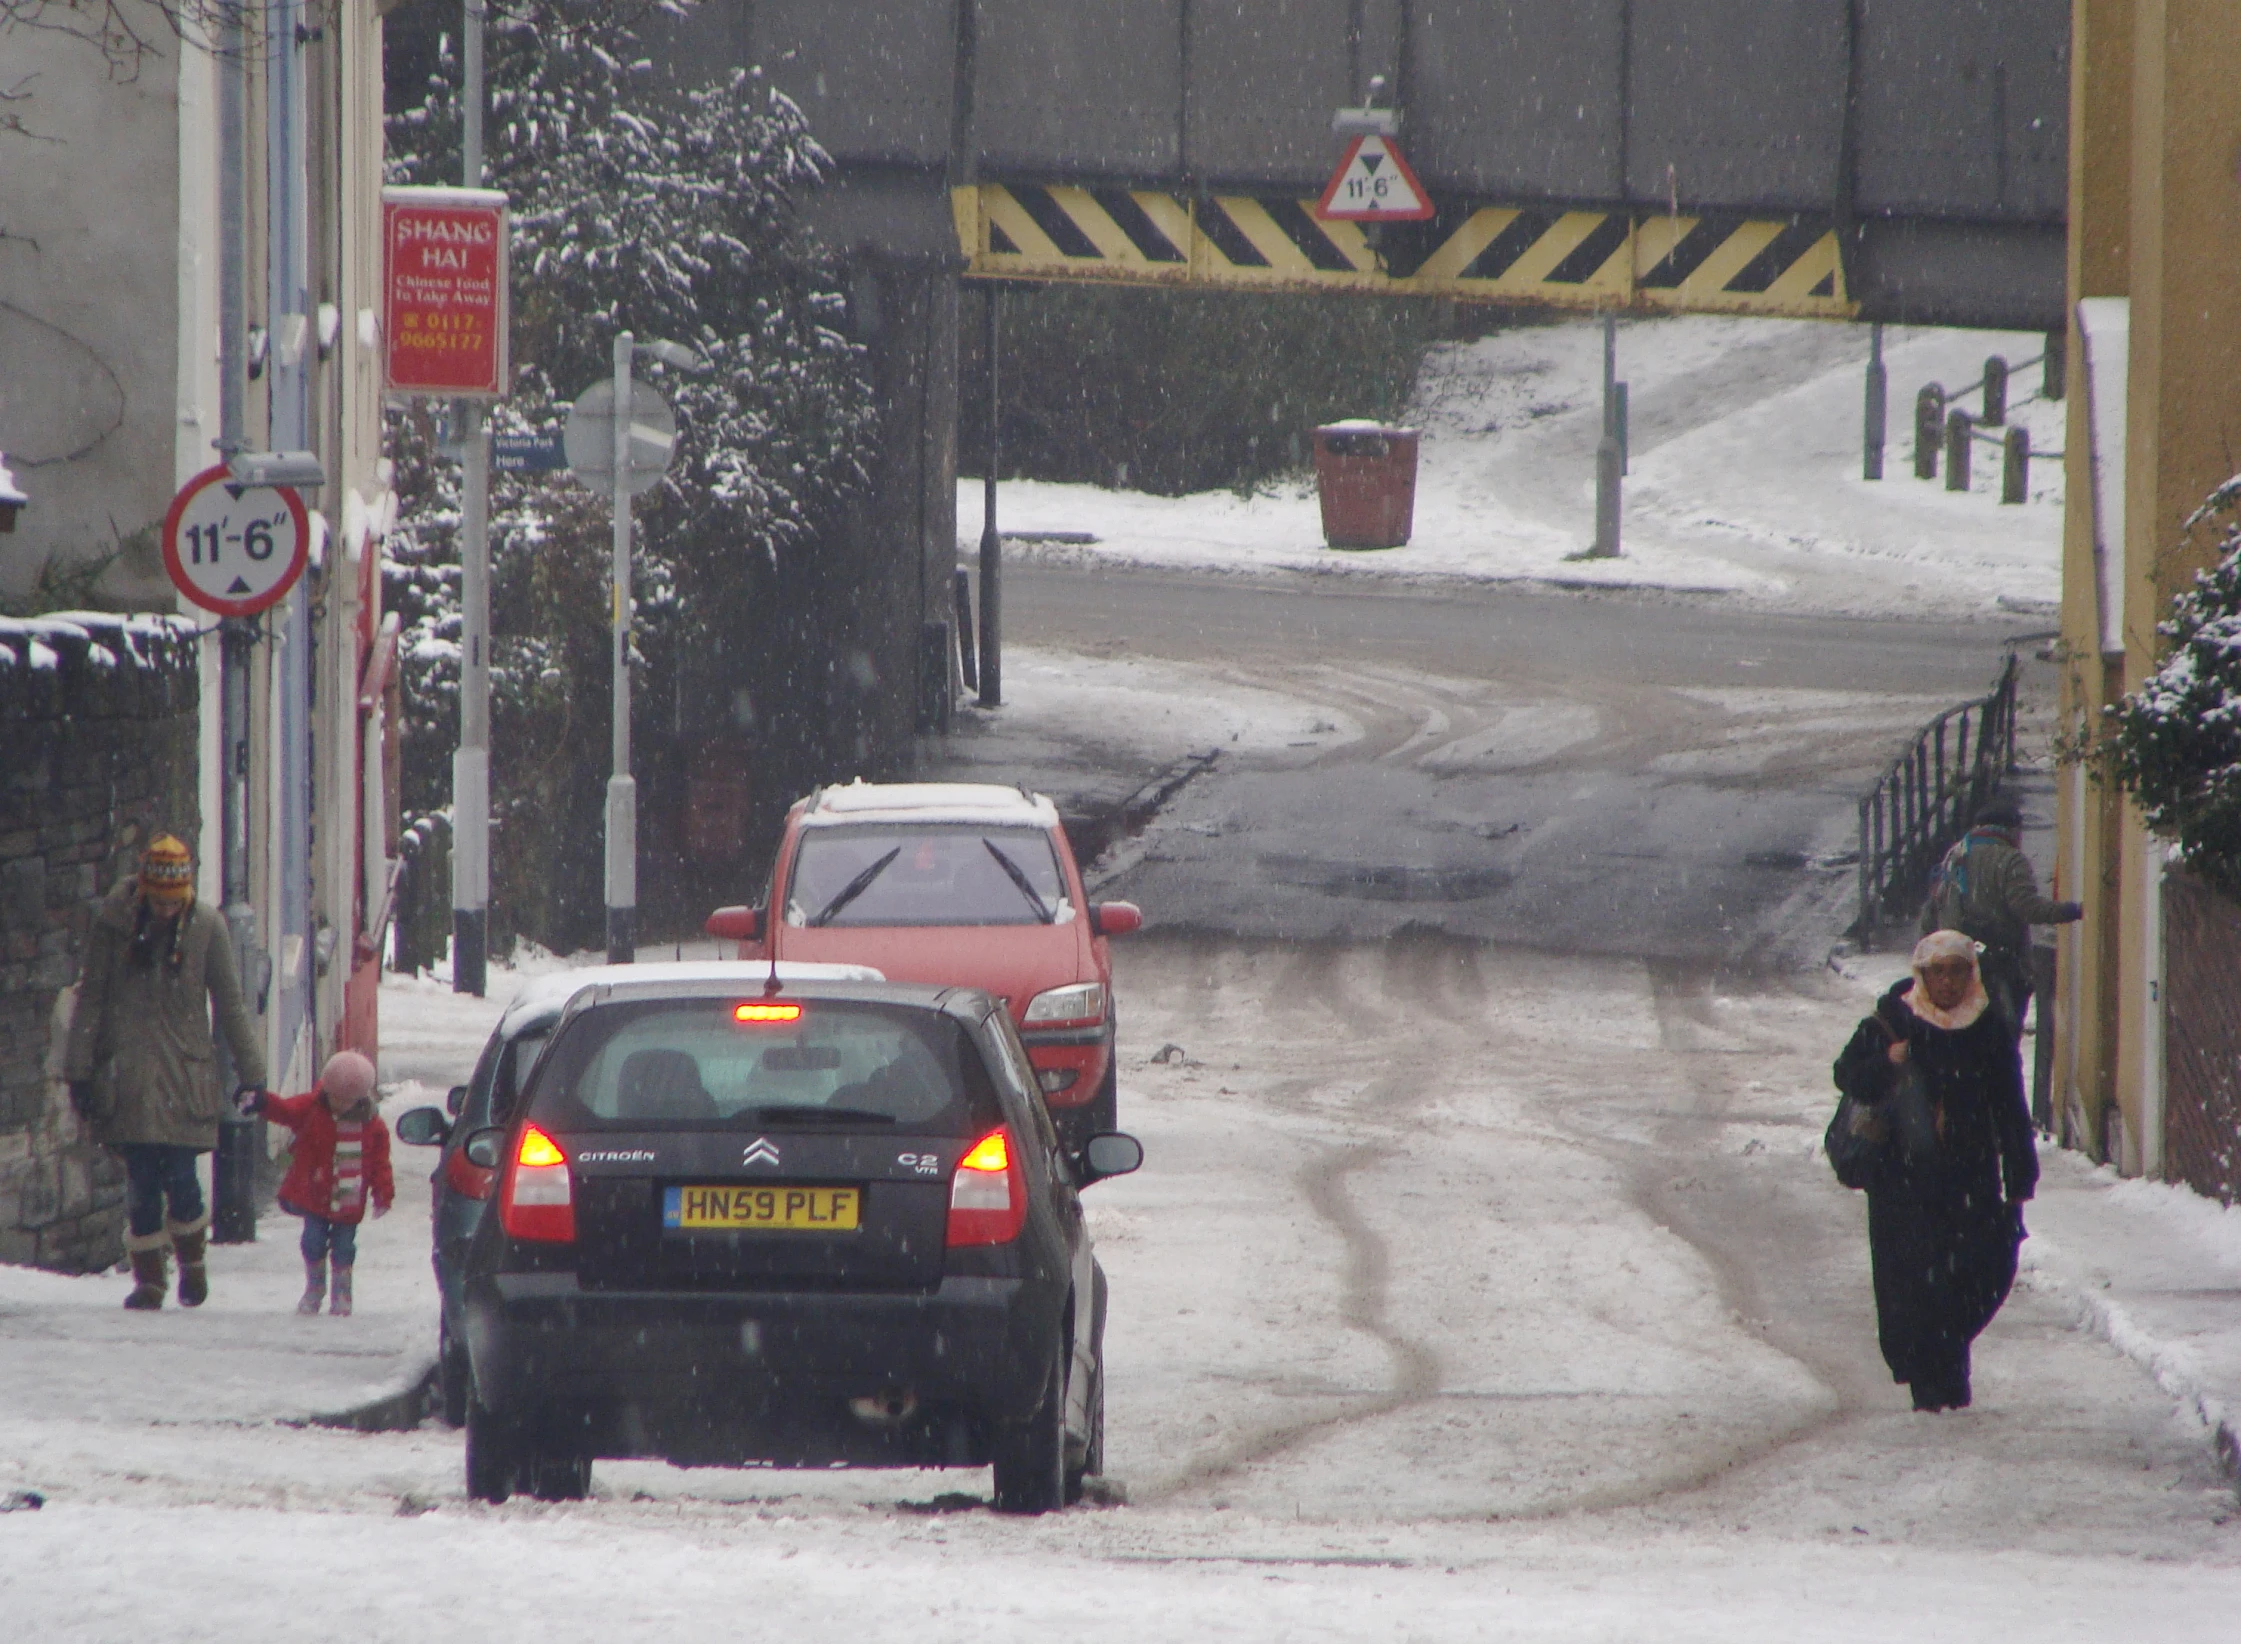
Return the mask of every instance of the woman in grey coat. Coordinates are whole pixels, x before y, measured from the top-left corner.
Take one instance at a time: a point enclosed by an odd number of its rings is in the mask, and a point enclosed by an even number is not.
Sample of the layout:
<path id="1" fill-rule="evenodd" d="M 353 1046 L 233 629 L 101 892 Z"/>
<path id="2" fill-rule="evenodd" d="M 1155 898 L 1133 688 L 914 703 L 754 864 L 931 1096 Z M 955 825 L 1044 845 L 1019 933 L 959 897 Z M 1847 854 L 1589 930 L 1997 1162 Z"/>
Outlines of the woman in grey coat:
<path id="1" fill-rule="evenodd" d="M 64 1063 L 72 1102 L 95 1136 L 122 1156 L 128 1175 L 128 1251 L 136 1283 L 124 1306 L 137 1310 L 161 1308 L 166 1290 L 166 1249 L 178 1251 L 180 1304 L 195 1307 L 207 1298 L 206 1239 L 209 1218 L 196 1168 L 196 1155 L 216 1148 L 221 1107 L 212 1016 L 232 1052 L 237 1088 L 262 1088 L 267 1070 L 248 1017 L 226 928 L 218 912 L 195 902 L 192 855 L 181 841 L 164 834 L 147 846 L 137 879 L 124 881 L 108 896 L 92 921 Z"/>

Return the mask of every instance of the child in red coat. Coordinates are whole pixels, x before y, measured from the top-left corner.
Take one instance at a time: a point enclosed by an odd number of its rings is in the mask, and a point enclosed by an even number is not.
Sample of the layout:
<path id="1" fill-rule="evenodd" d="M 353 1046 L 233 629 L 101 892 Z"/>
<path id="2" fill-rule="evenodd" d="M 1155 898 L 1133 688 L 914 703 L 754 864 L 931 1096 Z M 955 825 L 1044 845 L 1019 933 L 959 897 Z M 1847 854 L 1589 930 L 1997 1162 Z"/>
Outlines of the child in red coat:
<path id="1" fill-rule="evenodd" d="M 352 1312 L 356 1231 L 370 1203 L 376 1218 L 388 1212 L 394 1197 L 387 1128 L 374 1107 L 374 1064 L 356 1052 L 341 1051 L 327 1061 L 316 1090 L 291 1099 L 260 1092 L 247 1108 L 289 1128 L 296 1136 L 293 1160 L 278 1194 L 281 1208 L 304 1220 L 301 1248 L 306 1270 L 306 1289 L 296 1308 L 299 1314 L 316 1315 L 328 1293 L 327 1268 L 332 1254 L 332 1314 L 344 1317 Z"/>

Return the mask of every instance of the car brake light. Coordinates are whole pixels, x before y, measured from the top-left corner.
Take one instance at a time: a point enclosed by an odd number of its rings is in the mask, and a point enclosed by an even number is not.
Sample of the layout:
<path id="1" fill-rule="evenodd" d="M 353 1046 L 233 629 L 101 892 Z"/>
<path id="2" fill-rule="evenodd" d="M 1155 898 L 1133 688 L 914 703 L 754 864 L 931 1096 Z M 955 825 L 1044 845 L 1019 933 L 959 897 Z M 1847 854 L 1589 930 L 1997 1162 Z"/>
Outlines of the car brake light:
<path id="1" fill-rule="evenodd" d="M 500 1193 L 500 1221 L 505 1232 L 515 1239 L 544 1242 L 572 1242 L 576 1236 L 569 1168 L 565 1153 L 551 1137 L 534 1124 L 524 1128 L 511 1165 L 506 1171 Z"/>
<path id="2" fill-rule="evenodd" d="M 771 1022 L 797 1022 L 802 1016 L 802 1006 L 797 1003 L 746 1002 L 736 1006 L 733 1012 L 734 1021 L 743 1024 Z"/>
<path id="3" fill-rule="evenodd" d="M 1027 1206 L 1025 1176 L 1008 1130 L 1000 1127 L 981 1138 L 959 1162 L 953 1176 L 946 1242 L 949 1247 L 1001 1244 L 1016 1238 L 1024 1223 Z"/>

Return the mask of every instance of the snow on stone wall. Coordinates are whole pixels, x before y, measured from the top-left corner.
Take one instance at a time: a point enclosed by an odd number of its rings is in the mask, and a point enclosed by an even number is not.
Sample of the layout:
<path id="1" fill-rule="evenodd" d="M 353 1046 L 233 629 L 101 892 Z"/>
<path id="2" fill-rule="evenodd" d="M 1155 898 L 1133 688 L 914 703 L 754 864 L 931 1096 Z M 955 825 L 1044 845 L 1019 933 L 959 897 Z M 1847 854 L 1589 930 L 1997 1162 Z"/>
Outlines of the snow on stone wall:
<path id="1" fill-rule="evenodd" d="M 86 1138 L 57 1081 L 56 1034 L 66 1017 L 65 990 L 74 982 L 89 911 L 154 830 L 166 829 L 197 845 L 197 641 L 192 623 L 164 616 L 69 613 L 33 619 L 0 619 L 0 1260 L 74 1272 L 98 1269 L 118 1259 L 123 1219 L 122 1171 L 115 1158 Z"/>

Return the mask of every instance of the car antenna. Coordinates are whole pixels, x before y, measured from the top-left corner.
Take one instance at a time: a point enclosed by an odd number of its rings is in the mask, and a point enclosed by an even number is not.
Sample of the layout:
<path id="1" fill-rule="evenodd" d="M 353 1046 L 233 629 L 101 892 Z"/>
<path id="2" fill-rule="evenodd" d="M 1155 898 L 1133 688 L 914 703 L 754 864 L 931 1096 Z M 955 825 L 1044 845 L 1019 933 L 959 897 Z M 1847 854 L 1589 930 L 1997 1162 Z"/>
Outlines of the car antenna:
<path id="1" fill-rule="evenodd" d="M 769 969 L 764 989 L 764 998 L 773 997 L 781 991 L 781 983 L 778 971 L 778 962 L 773 949 L 769 958 Z"/>

